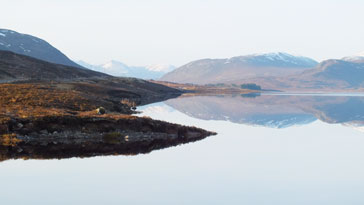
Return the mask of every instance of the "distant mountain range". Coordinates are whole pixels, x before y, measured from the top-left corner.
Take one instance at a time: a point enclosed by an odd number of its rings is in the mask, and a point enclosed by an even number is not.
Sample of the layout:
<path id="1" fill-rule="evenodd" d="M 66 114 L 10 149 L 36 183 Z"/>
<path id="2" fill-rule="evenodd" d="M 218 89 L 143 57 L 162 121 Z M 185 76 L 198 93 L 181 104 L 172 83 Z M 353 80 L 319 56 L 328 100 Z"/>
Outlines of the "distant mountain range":
<path id="1" fill-rule="evenodd" d="M 115 61 L 113 60 L 101 65 L 92 65 L 87 63 L 83 61 L 78 61 L 76 62 L 86 68 L 96 71 L 105 73 L 113 76 L 124 77 L 132 77 L 144 79 L 158 79 L 167 73 L 175 69 L 175 67 L 171 65 L 165 65 L 163 64 L 147 66 L 143 67 L 144 66 L 129 66 L 121 62 Z"/>
<path id="2" fill-rule="evenodd" d="M 309 58 L 303 57 L 299 57 L 284 53 L 271 53 L 267 54 L 260 54 L 237 57 L 226 59 L 207 59 L 195 61 L 176 69 L 162 77 L 161 80 L 180 83 L 209 84 L 218 84 L 216 83 L 232 84 L 255 83 L 267 89 L 292 90 L 337 89 L 355 89 L 364 87 L 364 56 L 359 55 L 348 57 L 338 60 L 327 60 L 319 63 Z"/>
<path id="3" fill-rule="evenodd" d="M 204 59 L 191 62 L 163 76 L 161 80 L 180 83 L 208 84 L 221 83 L 238 80 L 262 77 L 271 77 L 286 76 L 300 73 L 305 70 L 315 67 L 319 63 L 314 60 L 307 57 L 295 56 L 285 53 L 269 53 L 267 54 L 258 54 L 235 57 L 227 59 Z"/>
<path id="4" fill-rule="evenodd" d="M 4 29 L 0 29 L 0 50 L 6 51 L 10 51 L 19 54 L 29 56 L 35 58 L 52 63 L 82 68 L 82 67 L 71 60 L 65 55 L 57 49 L 44 40 L 30 35 L 24 34 L 19 33 L 11 30 Z"/>
<path id="5" fill-rule="evenodd" d="M 296 56 L 281 52 L 275 53 L 257 54 L 234 57 L 227 59 L 204 59 L 191 62 L 176 69 L 174 66 L 168 65 L 138 66 L 129 66 L 117 61 L 113 61 L 100 65 L 93 65 L 80 61 L 76 63 L 71 60 L 64 54 L 42 39 L 29 35 L 5 29 L 0 29 L 0 51 L 7 51 L 41 60 L 41 61 L 50 63 L 63 65 L 86 70 L 86 68 L 94 71 L 106 73 L 107 75 L 159 80 L 181 83 L 206 84 L 217 84 L 238 85 L 246 83 L 255 83 L 266 89 L 291 90 L 315 90 L 319 89 L 324 90 L 364 89 L 364 53 L 339 59 L 333 59 L 324 61 L 319 63 L 312 59 L 300 56 Z M 17 74 L 10 72 L 6 66 L 2 68 L 2 78 L 7 78 L 11 77 L 19 78 L 21 74 Z M 16 57 L 23 59 L 18 64 L 24 67 L 26 62 L 32 61 L 35 59 L 26 61 L 21 57 Z M 67 74 L 61 75 L 58 73 L 55 77 L 66 76 Z M 23 77 L 29 77 L 30 73 L 25 73 Z M 10 59 L 2 59 L 4 64 Z M 29 67 L 34 67 L 35 63 L 31 63 Z"/>
<path id="6" fill-rule="evenodd" d="M 314 68 L 307 70 L 295 75 L 278 77 L 263 77 L 243 80 L 231 81 L 227 83 L 249 83 L 253 82 L 260 85 L 264 88 L 275 89 L 289 91 L 295 91 L 299 90 L 312 91 L 319 90 L 323 91 L 328 90 L 355 90 L 364 88 L 364 62 L 359 55 L 358 57 L 350 57 L 350 59 L 346 58 L 339 60 L 335 60 L 335 59 L 323 61 Z"/>
<path id="7" fill-rule="evenodd" d="M 68 79 L 66 80 L 74 79 L 96 77 L 107 77 L 108 75 L 86 69 L 81 69 L 77 67 L 67 66 L 59 64 L 56 64 L 44 61 L 31 57 L 14 53 L 9 51 L 0 51 L 0 82 L 5 82 L 21 80 L 61 80 Z"/>
<path id="8" fill-rule="evenodd" d="M 175 69 L 175 66 L 161 64 L 142 67 L 143 66 L 128 66 L 120 62 L 116 61 L 111 61 L 101 65 L 92 65 L 82 61 L 76 63 L 69 59 L 67 56 L 44 40 L 27 34 L 22 34 L 15 31 L 4 29 L 0 29 L 0 51 L 9 51 L 18 54 L 28 56 L 44 61 L 52 63 L 75 67 L 84 69 L 87 68 L 98 72 L 102 72 L 111 75 L 115 76 L 132 77 L 146 79 L 158 79 L 167 73 Z"/>

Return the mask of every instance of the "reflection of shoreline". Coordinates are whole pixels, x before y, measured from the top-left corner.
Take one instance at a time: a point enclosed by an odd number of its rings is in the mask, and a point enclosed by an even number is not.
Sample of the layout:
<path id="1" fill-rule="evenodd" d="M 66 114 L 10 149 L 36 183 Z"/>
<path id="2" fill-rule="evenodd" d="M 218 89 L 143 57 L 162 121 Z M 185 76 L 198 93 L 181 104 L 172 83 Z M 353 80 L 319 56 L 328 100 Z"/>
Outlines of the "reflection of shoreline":
<path id="1" fill-rule="evenodd" d="M 300 93 L 294 92 L 295 93 L 283 92 L 262 92 L 261 95 L 269 95 L 286 96 L 314 96 L 337 97 L 364 97 L 364 93 L 324 93 L 304 92 Z"/>
<path id="2" fill-rule="evenodd" d="M 192 117 L 205 120 L 220 120 L 229 121 L 235 123 L 276 128 L 284 128 L 296 125 L 303 125 L 311 123 L 318 119 L 327 123 L 341 123 L 352 124 L 356 127 L 364 125 L 364 95 L 355 93 L 343 94 L 331 94 L 327 93 L 323 95 L 308 93 L 293 95 L 289 93 L 276 93 L 272 94 L 263 92 L 264 93 L 255 94 L 228 96 L 197 96 L 186 99 L 182 97 L 166 101 L 166 104 Z"/>
<path id="3" fill-rule="evenodd" d="M 261 96 L 261 93 L 257 92 L 259 93 L 252 93 L 242 94 L 240 95 L 244 98 L 255 98 Z"/>
<path id="4" fill-rule="evenodd" d="M 125 135 L 121 137 L 114 136 L 94 138 L 93 139 L 85 138 L 62 139 L 56 138 L 37 139 L 26 140 L 10 146 L 0 145 L 0 162 L 11 159 L 63 159 L 76 157 L 83 158 L 88 157 L 103 156 L 126 155 L 146 154 L 156 150 L 158 150 L 204 139 L 206 136 L 197 136 L 187 137 L 183 136 L 179 137 L 176 135 L 166 135 L 162 133 L 135 133 L 132 135 Z"/>
<path id="5" fill-rule="evenodd" d="M 103 116 L 83 117 L 82 118 L 71 116 L 54 116 L 32 119 L 13 119 L 1 125 L 3 131 L 11 131 L 11 133 L 0 133 L 0 160 L 15 159 L 21 158 L 26 159 L 57 159 L 75 157 L 87 157 L 103 155 L 117 155 L 122 154 L 133 155 L 141 153 L 147 153 L 155 150 L 203 139 L 208 136 L 216 134 L 202 129 L 169 123 L 145 117 L 126 116 L 117 118 Z"/>

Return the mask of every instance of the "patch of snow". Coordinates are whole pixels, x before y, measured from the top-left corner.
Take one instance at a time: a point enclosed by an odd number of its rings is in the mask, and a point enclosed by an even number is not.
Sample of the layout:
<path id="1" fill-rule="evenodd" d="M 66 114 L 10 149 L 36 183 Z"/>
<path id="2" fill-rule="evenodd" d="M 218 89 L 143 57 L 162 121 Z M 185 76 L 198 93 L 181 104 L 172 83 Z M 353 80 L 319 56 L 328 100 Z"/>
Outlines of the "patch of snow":
<path id="1" fill-rule="evenodd" d="M 28 53 L 32 51 L 28 49 L 23 48 L 25 47 L 19 46 L 19 48 L 21 48 L 24 52 L 28 52 Z M 23 45 L 22 43 L 21 45 Z"/>
<path id="2" fill-rule="evenodd" d="M 260 57 L 264 57 L 272 61 L 278 61 L 276 60 L 288 62 L 291 61 L 292 58 L 296 58 L 296 57 L 286 53 L 280 52 L 273 52 L 271 53 L 255 54 L 253 54 L 253 56 Z"/>
<path id="3" fill-rule="evenodd" d="M 272 52 L 274 53 L 270 53 L 254 54 L 249 56 L 259 57 L 263 57 L 267 61 L 271 61 L 271 62 L 275 61 L 279 61 L 296 65 L 306 64 L 315 64 L 315 61 L 309 58 L 302 56 L 295 56 L 287 53 L 281 52 Z"/>
<path id="4" fill-rule="evenodd" d="M 105 64 L 101 65 L 101 66 L 104 70 L 105 73 L 108 73 L 116 76 L 120 76 L 128 73 L 128 71 L 129 67 L 126 65 L 120 62 L 112 60 L 112 61 L 109 62 Z"/>
<path id="5" fill-rule="evenodd" d="M 363 61 L 364 60 L 364 56 L 350 56 L 342 58 L 342 60 L 351 62 L 355 61 L 353 62 L 358 61 Z"/>
<path id="6" fill-rule="evenodd" d="M 175 69 L 176 67 L 171 65 L 165 64 L 155 64 L 153 65 L 149 65 L 145 67 L 147 69 L 151 71 L 160 72 L 169 72 Z"/>
<path id="7" fill-rule="evenodd" d="M 342 60 L 351 62 L 360 61 L 364 61 L 364 52 L 359 52 L 361 53 L 358 53 L 355 55 L 345 57 L 340 60 Z"/>

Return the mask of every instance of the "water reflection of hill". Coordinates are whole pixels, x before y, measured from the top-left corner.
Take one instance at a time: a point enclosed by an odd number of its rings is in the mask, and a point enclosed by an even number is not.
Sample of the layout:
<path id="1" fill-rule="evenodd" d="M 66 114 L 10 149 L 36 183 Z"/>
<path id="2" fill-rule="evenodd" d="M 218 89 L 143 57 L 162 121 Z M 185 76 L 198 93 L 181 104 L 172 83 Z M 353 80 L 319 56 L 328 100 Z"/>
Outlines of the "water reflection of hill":
<path id="1" fill-rule="evenodd" d="M 318 119 L 328 123 L 342 123 L 348 125 L 359 126 L 364 125 L 364 97 L 330 96 L 316 96 L 294 95 L 263 95 L 248 98 L 244 96 L 207 96 L 183 97 L 166 101 L 166 104 L 192 117 L 207 120 L 223 120 L 243 124 L 277 128 L 284 128 L 296 125 L 301 125 L 310 123 Z"/>

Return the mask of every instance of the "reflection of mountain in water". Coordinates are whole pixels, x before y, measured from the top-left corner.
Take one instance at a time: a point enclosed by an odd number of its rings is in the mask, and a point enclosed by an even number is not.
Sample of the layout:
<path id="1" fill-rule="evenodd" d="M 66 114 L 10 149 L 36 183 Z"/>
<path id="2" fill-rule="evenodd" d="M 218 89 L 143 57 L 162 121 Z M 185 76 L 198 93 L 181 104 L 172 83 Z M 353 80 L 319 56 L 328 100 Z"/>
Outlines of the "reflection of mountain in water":
<path id="1" fill-rule="evenodd" d="M 320 113 L 319 118 L 323 120 L 324 121 L 331 123 L 336 123 L 357 122 L 355 123 L 363 122 L 363 126 L 364 124 L 364 97 L 344 97 L 346 101 L 339 103 L 335 103 L 335 102 L 328 104 L 318 106 L 316 109 L 320 111 Z"/>
<path id="2" fill-rule="evenodd" d="M 280 128 L 284 128 L 289 127 L 295 125 L 299 125 L 308 124 L 316 120 L 316 118 L 310 114 L 292 114 L 286 113 L 288 114 L 276 114 L 272 115 L 266 114 L 259 114 L 245 119 L 245 122 L 246 121 L 250 122 L 246 124 L 266 126 L 264 127 Z M 240 122 L 238 123 L 243 123 L 245 124 L 244 122 Z"/>
<path id="3" fill-rule="evenodd" d="M 364 97 L 328 96 L 306 96 L 302 95 L 298 96 L 292 95 L 264 95 L 251 98 L 247 98 L 244 96 L 209 96 L 183 97 L 166 101 L 166 104 L 192 117 L 208 120 L 224 120 L 236 123 L 262 126 L 276 128 L 285 128 L 290 126 L 307 124 L 313 122 L 318 119 L 328 123 L 342 123 L 356 127 L 364 124 Z"/>

